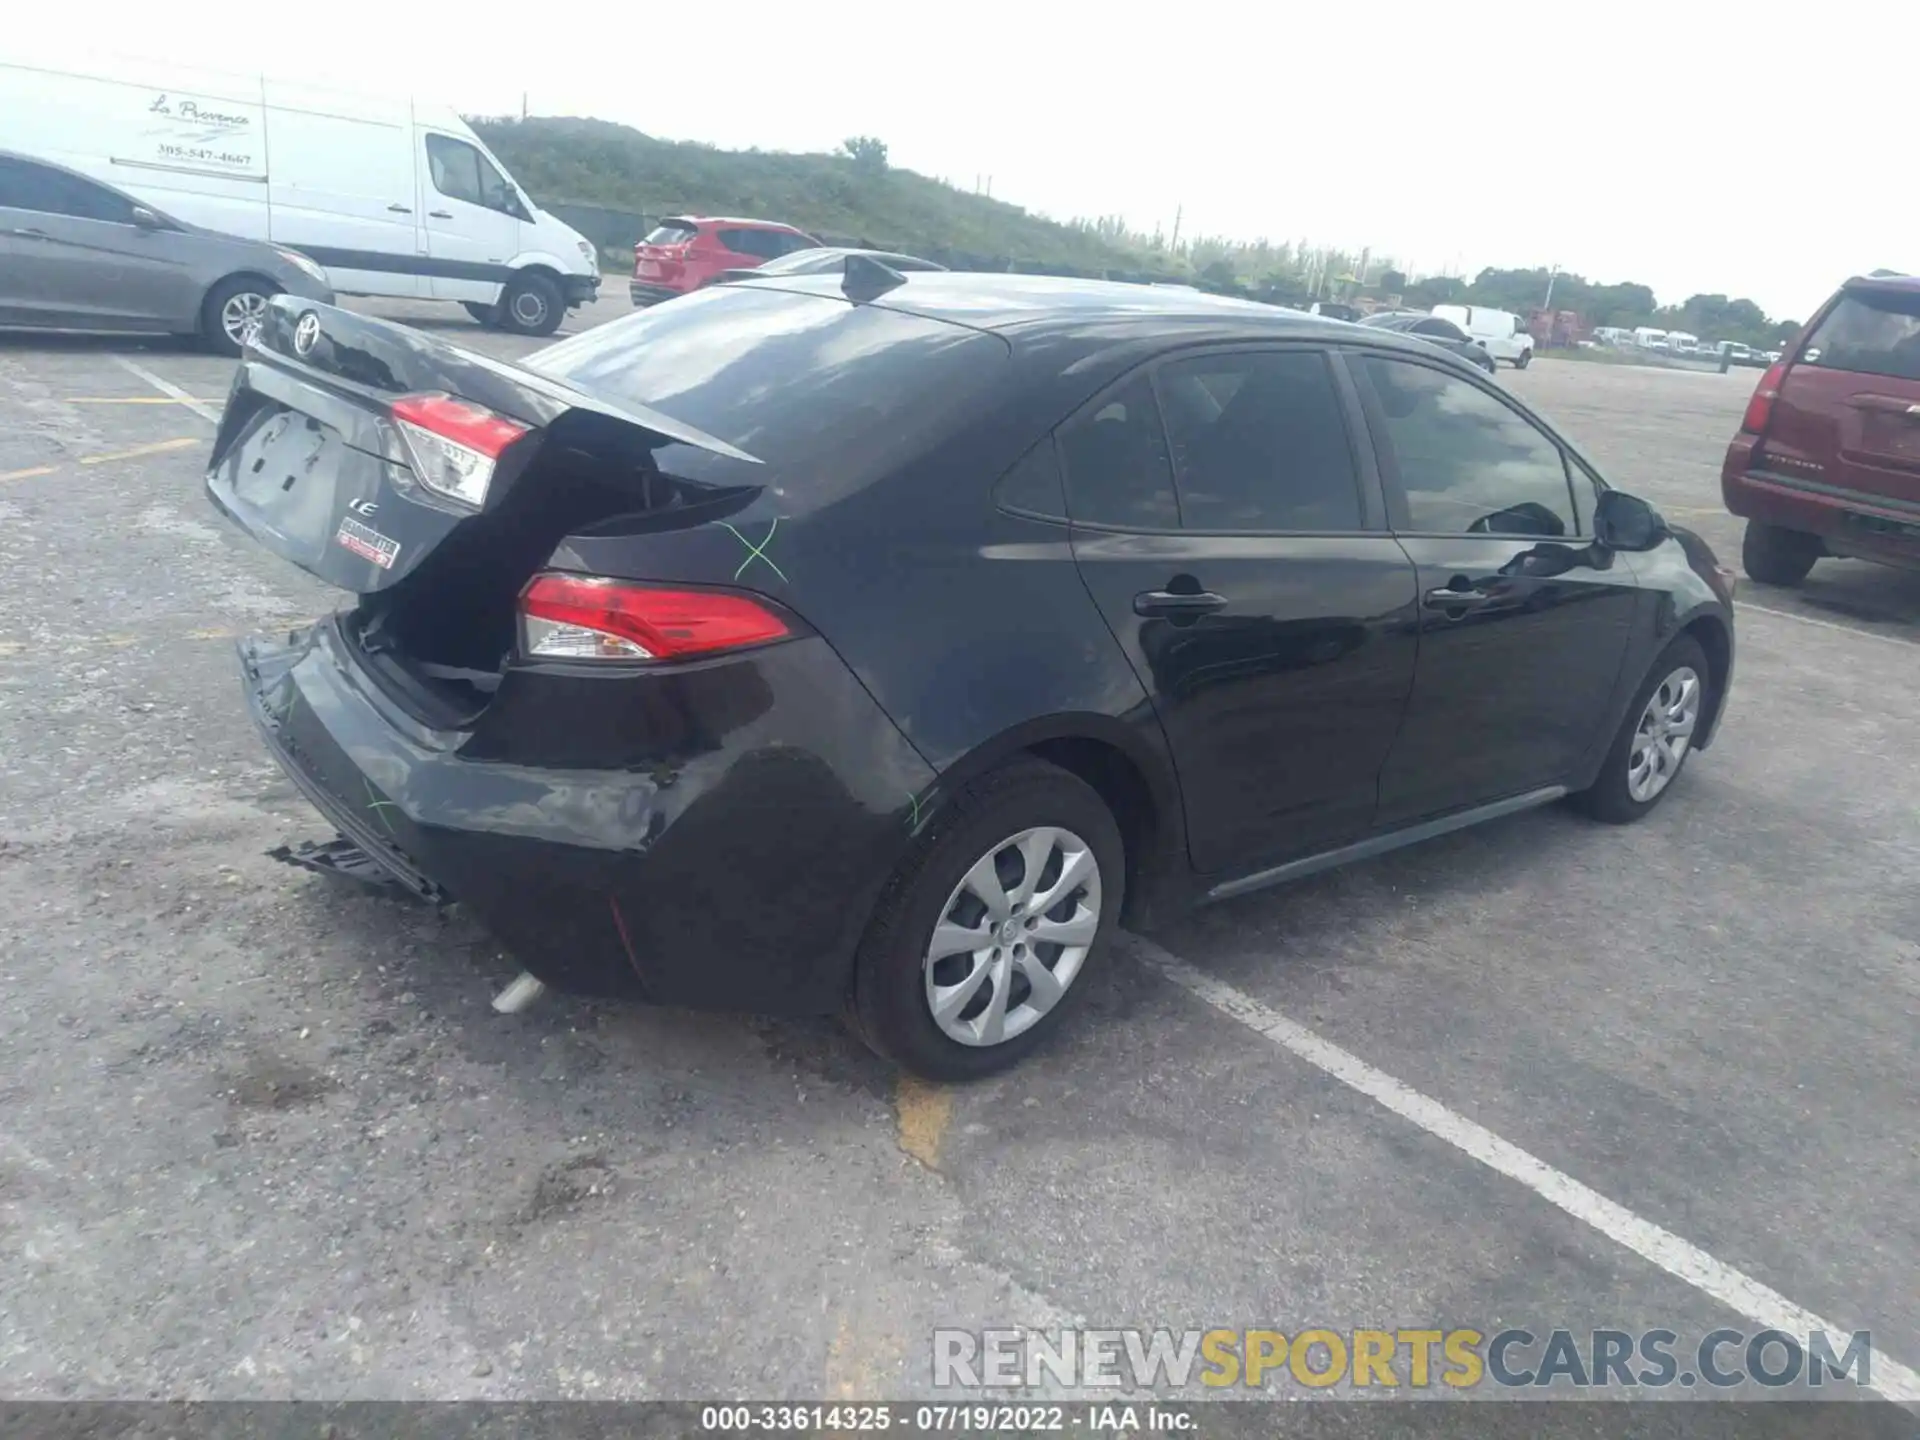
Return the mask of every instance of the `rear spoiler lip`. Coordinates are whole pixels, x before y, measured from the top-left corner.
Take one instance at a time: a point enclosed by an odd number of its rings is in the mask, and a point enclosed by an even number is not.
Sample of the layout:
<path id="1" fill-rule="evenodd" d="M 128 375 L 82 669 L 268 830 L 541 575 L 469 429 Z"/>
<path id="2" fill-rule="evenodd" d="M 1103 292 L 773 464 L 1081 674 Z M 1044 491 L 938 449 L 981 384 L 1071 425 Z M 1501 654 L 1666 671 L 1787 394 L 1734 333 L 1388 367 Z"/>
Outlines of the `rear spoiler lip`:
<path id="1" fill-rule="evenodd" d="M 653 436 L 749 464 L 764 463 L 738 447 L 645 405 L 596 396 L 532 367 L 496 359 L 402 324 L 284 295 L 273 299 L 253 346 L 269 364 L 347 380 L 361 394 L 389 403 L 403 394 L 442 391 L 544 428 L 569 409 L 594 413 L 635 426 Z M 369 348 L 376 357 L 356 375 L 345 370 L 335 356 L 342 351 L 363 358 Z M 477 370 L 499 383 L 474 385 L 472 389 L 497 393 L 469 393 L 461 384 L 462 371 L 469 382 L 482 379 Z M 297 329 L 310 315 L 319 321 L 318 332 L 297 336 Z M 521 414 L 502 401 L 518 395 Z M 381 378 L 369 384 L 370 373 Z"/>

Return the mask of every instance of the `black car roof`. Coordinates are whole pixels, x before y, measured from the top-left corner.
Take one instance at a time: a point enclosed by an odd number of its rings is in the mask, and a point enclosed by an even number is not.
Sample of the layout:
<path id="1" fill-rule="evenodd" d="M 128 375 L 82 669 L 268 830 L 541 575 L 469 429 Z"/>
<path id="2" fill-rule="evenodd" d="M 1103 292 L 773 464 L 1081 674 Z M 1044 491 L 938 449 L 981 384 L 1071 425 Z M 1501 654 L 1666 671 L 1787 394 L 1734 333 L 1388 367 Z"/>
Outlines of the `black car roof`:
<path id="1" fill-rule="evenodd" d="M 1189 328 L 1245 332 L 1249 337 L 1354 337 L 1354 325 L 1255 302 L 1185 289 L 1076 278 L 952 271 L 915 272 L 874 303 L 883 307 L 992 333 L 1022 332 L 1023 336 L 1075 329 L 1102 322 L 1121 329 L 1135 321 L 1142 335 Z M 780 278 L 778 287 L 838 294 L 841 279 L 830 276 Z"/>

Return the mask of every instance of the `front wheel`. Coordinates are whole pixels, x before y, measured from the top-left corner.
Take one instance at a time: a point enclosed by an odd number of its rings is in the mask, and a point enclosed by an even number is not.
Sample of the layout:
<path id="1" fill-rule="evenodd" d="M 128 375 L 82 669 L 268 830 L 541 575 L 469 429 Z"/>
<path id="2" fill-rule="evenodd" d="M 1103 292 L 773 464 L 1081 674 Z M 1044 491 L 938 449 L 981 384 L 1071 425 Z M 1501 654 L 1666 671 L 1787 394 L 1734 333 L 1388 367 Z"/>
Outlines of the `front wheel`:
<path id="1" fill-rule="evenodd" d="M 1580 797 L 1589 814 L 1608 823 L 1629 823 L 1644 816 L 1666 795 L 1690 753 L 1696 729 L 1710 712 L 1710 671 L 1702 648 L 1691 636 L 1682 636 L 1663 652 L 1638 693 L 1592 787 Z"/>
<path id="2" fill-rule="evenodd" d="M 227 356 L 238 356 L 255 335 L 266 313 L 269 301 L 277 291 L 271 283 L 254 277 L 241 276 L 224 280 L 210 290 L 203 303 L 201 335 L 210 351 Z"/>
<path id="3" fill-rule="evenodd" d="M 1513 362 L 1516 369 L 1523 370 L 1527 368 L 1533 355 L 1531 349 L 1525 349 L 1517 356 Z"/>
<path id="4" fill-rule="evenodd" d="M 502 327 L 518 334 L 541 336 L 552 334 L 559 326 L 563 313 L 563 305 L 558 287 L 544 274 L 530 273 L 521 275 L 508 282 L 499 306 Z"/>
<path id="5" fill-rule="evenodd" d="M 938 815 L 880 897 L 857 957 L 850 1017 L 864 1040 L 879 1053 L 928 1080 L 953 1081 L 984 1077 L 1014 1064 L 1042 1042 L 1058 1023 L 1118 921 L 1124 886 L 1124 847 L 1116 822 L 1099 795 L 1076 776 L 1038 760 L 1024 760 L 971 781 Z"/>

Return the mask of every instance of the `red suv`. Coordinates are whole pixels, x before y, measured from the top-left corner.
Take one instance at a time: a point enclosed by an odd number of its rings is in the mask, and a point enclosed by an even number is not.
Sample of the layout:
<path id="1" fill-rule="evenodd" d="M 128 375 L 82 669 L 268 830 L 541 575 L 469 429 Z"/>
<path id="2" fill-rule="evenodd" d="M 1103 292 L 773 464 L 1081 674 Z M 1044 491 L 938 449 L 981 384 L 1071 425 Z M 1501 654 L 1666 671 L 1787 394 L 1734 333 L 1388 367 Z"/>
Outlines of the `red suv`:
<path id="1" fill-rule="evenodd" d="M 795 251 L 819 246 L 820 241 L 791 226 L 762 220 L 704 217 L 672 217 L 663 220 L 635 249 L 635 269 L 629 289 L 635 306 L 645 306 L 692 291 L 722 271 L 752 268 Z"/>
<path id="2" fill-rule="evenodd" d="M 1878 276 L 1848 280 L 1761 379 L 1725 459 L 1721 486 L 1728 510 L 1748 519 L 1742 555 L 1746 571 L 1756 582 L 1797 585 L 1821 556 L 1845 556 L 1920 569 L 1920 276 Z"/>

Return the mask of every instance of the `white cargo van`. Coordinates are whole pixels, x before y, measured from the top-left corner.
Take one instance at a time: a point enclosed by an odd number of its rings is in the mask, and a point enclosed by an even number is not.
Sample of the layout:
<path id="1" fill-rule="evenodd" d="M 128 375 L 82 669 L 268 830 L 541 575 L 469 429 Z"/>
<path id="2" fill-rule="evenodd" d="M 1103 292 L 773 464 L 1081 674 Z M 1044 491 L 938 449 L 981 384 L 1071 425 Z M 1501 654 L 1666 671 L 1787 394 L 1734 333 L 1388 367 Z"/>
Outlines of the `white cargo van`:
<path id="1" fill-rule="evenodd" d="M 529 334 L 551 334 L 567 309 L 594 298 L 600 277 L 595 250 L 577 231 L 538 209 L 453 110 L 404 99 L 377 99 L 259 76 L 222 74 L 160 62 L 95 58 L 66 62 L 0 56 L 0 146 L 97 176 L 189 222 L 299 250 L 321 263 L 340 293 L 460 301 L 479 320 Z"/>
<path id="2" fill-rule="evenodd" d="M 1440 305 L 1433 307 L 1432 313 L 1457 325 L 1473 339 L 1481 342 L 1496 361 L 1505 361 L 1523 370 L 1530 362 L 1535 343 L 1522 318 L 1512 312 L 1479 306 Z"/>

